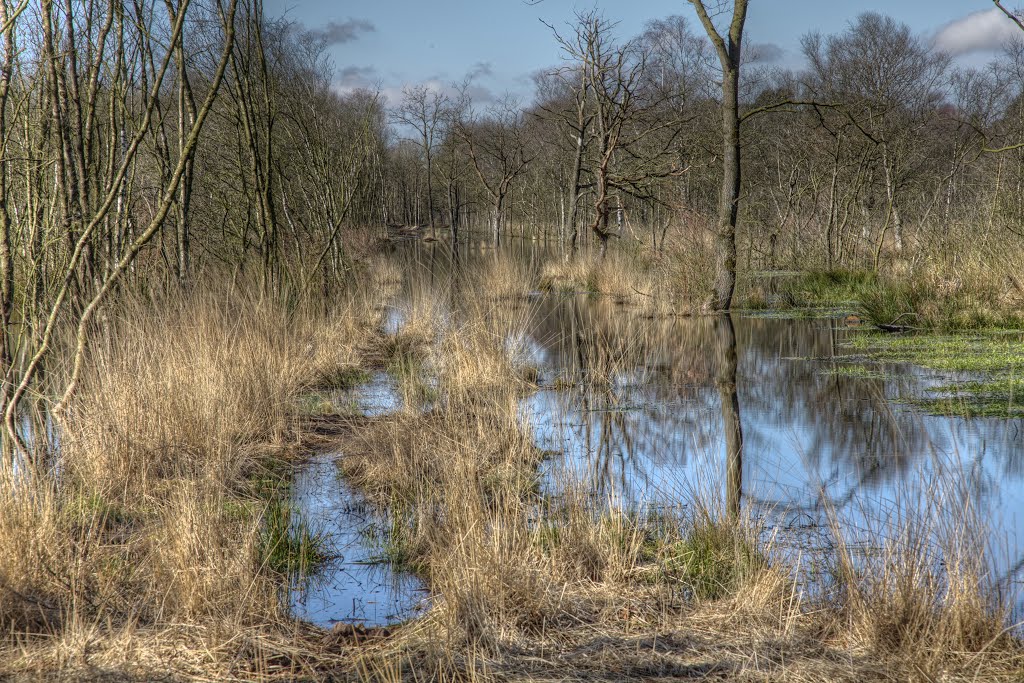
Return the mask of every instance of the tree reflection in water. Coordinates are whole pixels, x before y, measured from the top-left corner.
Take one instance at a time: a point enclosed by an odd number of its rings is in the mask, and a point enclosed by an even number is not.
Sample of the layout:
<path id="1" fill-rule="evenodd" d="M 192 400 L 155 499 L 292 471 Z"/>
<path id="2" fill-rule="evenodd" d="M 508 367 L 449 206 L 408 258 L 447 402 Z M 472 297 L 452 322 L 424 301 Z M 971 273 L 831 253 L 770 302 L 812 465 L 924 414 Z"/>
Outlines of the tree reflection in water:
<path id="1" fill-rule="evenodd" d="M 737 362 L 736 337 L 731 313 L 727 313 L 715 317 L 715 329 L 717 360 L 716 380 L 721 408 L 723 429 L 725 433 L 727 478 L 726 485 L 726 509 L 730 519 L 734 521 L 739 520 L 742 491 L 743 434 L 737 388 Z"/>
<path id="2" fill-rule="evenodd" d="M 924 415 L 899 400 L 919 395 L 943 379 L 913 366 L 884 365 L 868 378 L 841 373 L 851 351 L 845 345 L 858 332 L 843 328 L 834 320 L 785 320 L 763 317 L 650 318 L 607 297 L 578 294 L 551 294 L 530 299 L 525 341 L 542 373 L 542 389 L 523 399 L 523 411 L 533 424 L 540 446 L 561 453 L 547 463 L 545 473 L 549 488 L 565 478 L 581 478 L 597 497 L 614 498 L 624 505 L 672 504 L 709 482 L 725 482 L 726 511 L 736 516 L 741 504 L 754 515 L 773 514 L 780 524 L 811 526 L 825 523 L 825 508 L 833 509 L 850 529 L 867 528 L 871 517 L 884 516 L 890 501 L 925 489 L 930 476 L 952 476 L 975 508 L 990 511 L 1010 536 L 1001 573 L 1017 565 L 1016 551 L 1024 546 L 1024 435 L 1017 422 L 991 419 L 962 420 Z M 461 259 L 465 268 L 494 254 L 486 245 L 467 241 Z M 487 293 L 465 290 L 449 301 L 454 308 Z M 531 268 L 540 260 L 536 249 L 522 248 L 521 258 Z M 427 282 L 444 278 L 421 276 Z"/>

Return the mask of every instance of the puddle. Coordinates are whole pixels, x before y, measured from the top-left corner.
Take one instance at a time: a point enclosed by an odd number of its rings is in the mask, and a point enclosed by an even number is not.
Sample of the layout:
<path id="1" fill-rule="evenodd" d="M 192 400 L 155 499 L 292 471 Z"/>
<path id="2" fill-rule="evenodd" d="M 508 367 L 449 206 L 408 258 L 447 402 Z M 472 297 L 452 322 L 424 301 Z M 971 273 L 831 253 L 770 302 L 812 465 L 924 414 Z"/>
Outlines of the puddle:
<path id="1" fill-rule="evenodd" d="M 306 463 L 295 476 L 293 483 L 293 503 L 311 529 L 325 535 L 329 553 L 334 556 L 318 574 L 307 579 L 293 589 L 291 609 L 295 617 L 328 627 L 340 621 L 362 623 L 368 626 L 388 625 L 410 618 L 426 605 L 427 595 L 419 579 L 393 571 L 389 563 L 380 561 L 380 551 L 372 541 L 383 520 L 339 475 L 334 454 L 319 456 Z"/>
<path id="2" fill-rule="evenodd" d="M 417 578 L 394 571 L 389 563 L 381 560 L 382 553 L 374 539 L 380 538 L 384 520 L 380 513 L 362 499 L 340 476 L 336 459 L 344 454 L 321 454 L 304 463 L 294 475 L 292 501 L 300 516 L 312 530 L 325 535 L 328 554 L 332 557 L 319 572 L 292 588 L 291 609 L 295 617 L 326 627 L 340 621 L 361 623 L 370 626 L 388 625 L 410 618 L 425 606 L 428 596 L 422 584 Z M 388 414 L 400 409 L 402 401 L 388 374 L 378 371 L 365 384 L 342 393 L 338 400 L 352 402 L 362 414 L 373 417 Z"/>
<path id="3" fill-rule="evenodd" d="M 379 370 L 373 372 L 367 382 L 350 390 L 342 392 L 344 398 L 354 402 L 359 412 L 367 417 L 376 417 L 399 411 L 402 407 L 403 401 L 395 386 L 392 378 L 385 372 Z"/>

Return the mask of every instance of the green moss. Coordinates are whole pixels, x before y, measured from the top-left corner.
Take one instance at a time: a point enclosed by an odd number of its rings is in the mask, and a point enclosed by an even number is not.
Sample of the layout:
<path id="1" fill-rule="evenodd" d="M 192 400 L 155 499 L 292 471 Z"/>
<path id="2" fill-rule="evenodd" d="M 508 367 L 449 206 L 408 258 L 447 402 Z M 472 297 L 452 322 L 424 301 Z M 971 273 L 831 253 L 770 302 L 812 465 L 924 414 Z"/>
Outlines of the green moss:
<path id="1" fill-rule="evenodd" d="M 357 400 L 351 396 L 339 396 L 321 392 L 313 392 L 300 396 L 298 400 L 297 411 L 300 416 L 355 416 L 361 414 L 361 408 Z"/>
<path id="2" fill-rule="evenodd" d="M 1024 399 L 1024 341 L 1018 332 L 991 331 L 984 333 L 949 335 L 926 334 L 894 335 L 866 332 L 853 337 L 847 346 L 860 351 L 869 362 L 909 363 L 944 373 L 966 373 L 971 376 L 963 379 L 949 380 L 942 385 L 929 390 L 930 396 L 911 398 L 907 402 L 932 414 L 966 417 L 990 417 L 1013 418 L 1022 416 Z"/>
<path id="3" fill-rule="evenodd" d="M 1017 376 L 1004 376 L 984 381 L 972 381 L 956 382 L 933 388 L 930 392 L 944 395 L 914 400 L 913 404 L 930 413 L 966 417 L 984 417 L 1015 418 L 1024 417 L 1024 378 Z"/>
<path id="4" fill-rule="evenodd" d="M 319 392 L 312 392 L 303 395 L 298 398 L 297 410 L 300 415 L 309 416 L 316 416 L 332 414 L 335 412 L 333 403 L 329 397 Z"/>
<path id="5" fill-rule="evenodd" d="M 63 512 L 72 523 L 93 522 L 98 521 L 101 526 L 108 529 L 129 524 L 134 521 L 136 515 L 120 504 L 109 500 L 98 492 L 81 492 L 76 495 L 69 495 L 63 508 Z"/>
<path id="6" fill-rule="evenodd" d="M 972 397 L 964 396 L 953 398 L 946 397 L 942 398 L 915 399 L 910 402 L 930 414 L 971 418 L 998 418 L 1007 419 L 1024 417 L 1024 406 L 1018 402 L 1008 401 L 1004 399 L 984 396 L 980 397 Z"/>
<path id="7" fill-rule="evenodd" d="M 865 333 L 854 337 L 847 346 L 866 352 L 867 357 L 875 361 L 906 362 L 932 369 L 947 371 L 1015 373 L 1024 370 L 1024 345 L 1019 334 L 927 335 L 922 334 L 894 336 L 875 333 Z"/>

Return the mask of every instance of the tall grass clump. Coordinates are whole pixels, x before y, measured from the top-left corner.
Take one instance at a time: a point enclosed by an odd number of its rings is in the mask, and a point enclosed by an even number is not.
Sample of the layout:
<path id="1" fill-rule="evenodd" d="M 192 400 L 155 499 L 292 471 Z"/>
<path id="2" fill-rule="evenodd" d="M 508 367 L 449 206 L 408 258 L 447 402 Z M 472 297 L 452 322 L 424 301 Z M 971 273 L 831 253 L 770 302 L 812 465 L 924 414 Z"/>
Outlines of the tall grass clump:
<path id="1" fill-rule="evenodd" d="M 510 306 L 526 297 L 535 288 L 537 276 L 525 262 L 495 255 L 495 258 L 488 258 L 483 264 L 473 267 L 467 279 L 468 290 L 476 296 L 496 301 L 502 301 L 503 305 Z"/>
<path id="2" fill-rule="evenodd" d="M 541 289 L 556 291 L 598 293 L 624 299 L 650 295 L 653 284 L 651 274 L 652 262 L 649 255 L 639 250 L 612 249 L 603 257 L 593 252 L 580 253 L 575 258 L 550 260 L 543 265 L 540 278 Z"/>
<path id="3" fill-rule="evenodd" d="M 1022 264 L 1016 251 L 1000 249 L 998 244 L 982 242 L 962 245 L 948 253 L 932 254 L 929 259 L 916 262 L 896 261 L 885 271 L 876 284 L 862 299 L 863 313 L 868 320 L 877 325 L 901 325 L 928 330 L 951 331 L 998 327 L 1005 328 L 1024 328 L 1024 283 L 1020 276 Z"/>
<path id="4" fill-rule="evenodd" d="M 282 573 L 305 569 L 304 560 L 317 556 L 316 534 L 284 515 L 281 497 L 287 495 L 288 466 L 303 435 L 293 410 L 297 398 L 327 375 L 357 360 L 358 351 L 380 320 L 371 298 L 345 295 L 329 309 L 287 305 L 241 290 L 197 288 L 190 292 L 121 300 L 90 340 L 88 359 L 78 389 L 59 417 L 55 455 L 40 453 L 32 467 L 20 467 L 17 483 L 3 487 L 0 512 L 0 617 L 5 632 L 23 635 L 4 644 L 4 671 L 77 670 L 96 656 L 115 668 L 128 666 L 133 658 L 156 663 L 159 670 L 218 677 L 263 665 L 241 633 L 278 642 L 287 629 L 287 606 L 281 603 Z M 80 642 L 92 653 L 68 660 L 66 653 Z"/>
<path id="5" fill-rule="evenodd" d="M 898 496 L 884 518 L 868 517 L 868 527 L 861 532 L 850 531 L 832 514 L 834 577 L 828 615 L 833 636 L 872 651 L 896 673 L 934 679 L 954 670 L 982 677 L 1020 675 L 1024 653 L 1007 626 L 1012 597 L 997 585 L 989 564 L 988 529 L 959 482 L 944 481 L 939 475 L 921 492 Z"/>
<path id="6" fill-rule="evenodd" d="M 657 249 L 638 242 L 623 243 L 609 250 L 604 257 L 592 251 L 582 252 L 571 258 L 554 258 L 544 263 L 540 270 L 539 288 L 546 291 L 595 293 L 609 296 L 619 303 L 634 307 L 649 315 L 660 316 L 693 314 L 707 311 L 713 279 L 713 248 L 706 235 L 692 227 L 674 231 L 668 242 Z"/>

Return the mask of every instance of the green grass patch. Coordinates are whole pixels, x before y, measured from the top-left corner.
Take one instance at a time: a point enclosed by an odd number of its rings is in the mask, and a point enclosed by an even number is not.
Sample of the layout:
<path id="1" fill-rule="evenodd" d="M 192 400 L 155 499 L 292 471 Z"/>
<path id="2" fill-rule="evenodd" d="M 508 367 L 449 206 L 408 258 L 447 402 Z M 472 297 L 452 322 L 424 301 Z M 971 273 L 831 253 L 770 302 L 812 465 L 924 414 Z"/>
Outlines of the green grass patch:
<path id="1" fill-rule="evenodd" d="M 389 564 L 393 570 L 413 574 L 424 575 L 428 568 L 423 558 L 423 554 L 414 541 L 418 536 L 416 526 L 416 519 L 407 506 L 396 503 L 389 507 L 386 519 L 379 523 L 370 524 L 360 532 L 367 545 L 376 549 L 378 553 L 372 558 L 371 563 Z"/>
<path id="2" fill-rule="evenodd" d="M 269 458 L 261 461 L 248 475 L 246 489 L 241 497 L 226 500 L 223 505 L 224 513 L 231 518 L 242 520 L 259 519 L 260 528 L 257 550 L 257 560 L 261 567 L 280 575 L 290 577 L 312 575 L 328 559 L 327 540 L 323 534 L 308 525 L 290 503 L 291 491 L 291 465 L 284 460 Z"/>
<path id="3" fill-rule="evenodd" d="M 857 334 L 847 346 L 860 351 L 869 362 L 908 363 L 945 373 L 966 373 L 968 378 L 947 380 L 943 385 L 928 390 L 931 395 L 909 399 L 908 403 L 932 414 L 965 417 L 989 417 L 1014 418 L 1024 416 L 1024 338 L 1018 333 L 991 331 L 984 334 L 927 334 L 895 335 L 872 332 Z"/>
<path id="4" fill-rule="evenodd" d="M 288 503 L 281 501 L 278 497 L 270 500 L 265 508 L 259 542 L 259 555 L 262 565 L 272 571 L 285 576 L 309 576 L 327 559 L 326 538 L 307 524 Z"/>
<path id="5" fill-rule="evenodd" d="M 341 390 L 354 388 L 369 381 L 371 377 L 370 373 L 364 368 L 353 366 L 342 366 L 333 370 L 322 373 L 318 379 L 318 387 L 323 388 L 339 389 Z"/>
<path id="6" fill-rule="evenodd" d="M 1024 321 L 1020 311 L 1007 308 L 990 292 L 976 292 L 964 289 L 952 293 L 941 291 L 934 286 L 915 280 L 878 282 L 867 288 L 860 297 L 859 311 L 866 321 L 876 326 L 919 329 L 940 332 L 958 332 L 991 328 L 1006 329 L 1020 329 Z"/>
<path id="7" fill-rule="evenodd" d="M 659 562 L 665 577 L 682 582 L 697 599 L 717 600 L 735 592 L 742 582 L 767 566 L 767 560 L 758 550 L 755 544 L 743 530 L 730 523 L 704 517 L 696 521 L 683 538 L 667 545 L 659 550 Z"/>
<path id="8" fill-rule="evenodd" d="M 870 271 L 838 269 L 767 275 L 751 274 L 746 289 L 739 302 L 742 307 L 751 310 L 829 309 L 855 304 L 876 282 L 876 275 Z"/>

